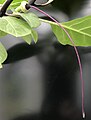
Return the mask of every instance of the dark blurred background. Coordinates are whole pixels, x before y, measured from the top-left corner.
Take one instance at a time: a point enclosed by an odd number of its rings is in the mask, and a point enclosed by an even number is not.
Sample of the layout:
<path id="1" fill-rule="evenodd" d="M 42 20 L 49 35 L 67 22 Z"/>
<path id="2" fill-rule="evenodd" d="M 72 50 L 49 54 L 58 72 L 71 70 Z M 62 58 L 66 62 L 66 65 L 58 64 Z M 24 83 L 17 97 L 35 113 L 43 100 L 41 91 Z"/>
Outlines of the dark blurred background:
<path id="1" fill-rule="evenodd" d="M 76 56 L 73 47 L 68 45 L 64 46 L 58 43 L 56 38 L 52 32 L 50 27 L 47 23 L 42 23 L 40 27 L 37 30 L 39 34 L 39 40 L 36 45 L 32 42 L 30 46 L 21 40 L 23 39 L 18 38 L 8 35 L 4 38 L 0 39 L 6 48 L 8 52 L 8 59 L 5 61 L 3 69 L 0 69 L 0 120 L 82 120 L 81 109 L 81 85 L 79 73 L 79 69 Z M 55 0 L 52 4 L 45 7 L 39 7 L 48 13 L 60 22 L 68 21 L 69 20 L 91 14 L 91 0 Z M 91 47 L 78 47 L 81 58 L 83 69 L 83 75 L 85 86 L 85 102 L 86 120 L 91 120 L 91 79 L 90 81 L 91 75 Z M 31 9 L 32 12 L 45 19 L 50 19 L 36 11 Z M 42 3 L 47 1 L 46 0 L 37 0 L 36 2 Z"/>

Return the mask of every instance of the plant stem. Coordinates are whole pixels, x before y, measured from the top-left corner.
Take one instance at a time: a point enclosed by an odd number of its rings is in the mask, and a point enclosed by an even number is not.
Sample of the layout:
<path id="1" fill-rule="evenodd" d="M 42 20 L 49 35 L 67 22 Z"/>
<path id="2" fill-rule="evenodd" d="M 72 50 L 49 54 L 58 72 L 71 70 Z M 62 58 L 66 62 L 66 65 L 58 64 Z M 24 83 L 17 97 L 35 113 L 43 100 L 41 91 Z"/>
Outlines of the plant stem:
<path id="1" fill-rule="evenodd" d="M 11 4 L 13 0 L 6 0 L 0 10 L 0 17 L 4 16 L 9 5 Z"/>
<path id="2" fill-rule="evenodd" d="M 34 6 L 30 5 L 30 8 L 32 8 L 38 11 L 47 16 L 53 21 L 58 24 L 59 27 L 65 32 L 72 44 L 74 48 L 77 58 L 80 71 L 80 74 L 81 86 L 82 100 L 82 115 L 84 119 L 85 117 L 84 104 L 84 82 L 83 77 L 82 66 L 80 57 L 77 47 L 76 47 L 74 42 L 72 38 L 68 32 L 58 21 L 48 14 L 40 9 Z M 28 5 L 28 7 L 29 7 L 29 6 Z"/>

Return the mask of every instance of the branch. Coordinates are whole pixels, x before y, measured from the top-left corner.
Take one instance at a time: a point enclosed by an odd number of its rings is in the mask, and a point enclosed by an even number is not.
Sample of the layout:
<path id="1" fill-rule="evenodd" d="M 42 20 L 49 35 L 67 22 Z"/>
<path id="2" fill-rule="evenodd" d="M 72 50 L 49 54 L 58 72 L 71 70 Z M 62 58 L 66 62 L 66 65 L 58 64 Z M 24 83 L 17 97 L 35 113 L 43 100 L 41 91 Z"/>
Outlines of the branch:
<path id="1" fill-rule="evenodd" d="M 9 5 L 11 4 L 13 0 L 6 0 L 0 10 L 0 17 L 4 16 Z"/>

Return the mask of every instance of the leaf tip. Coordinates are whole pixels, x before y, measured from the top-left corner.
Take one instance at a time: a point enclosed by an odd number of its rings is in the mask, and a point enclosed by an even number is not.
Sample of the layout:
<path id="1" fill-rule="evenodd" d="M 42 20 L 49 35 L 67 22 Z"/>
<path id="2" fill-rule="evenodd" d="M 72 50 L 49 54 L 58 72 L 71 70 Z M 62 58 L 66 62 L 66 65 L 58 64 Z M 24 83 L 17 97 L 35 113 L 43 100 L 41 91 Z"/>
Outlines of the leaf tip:
<path id="1" fill-rule="evenodd" d="M 0 69 L 3 68 L 2 64 L 0 62 Z"/>

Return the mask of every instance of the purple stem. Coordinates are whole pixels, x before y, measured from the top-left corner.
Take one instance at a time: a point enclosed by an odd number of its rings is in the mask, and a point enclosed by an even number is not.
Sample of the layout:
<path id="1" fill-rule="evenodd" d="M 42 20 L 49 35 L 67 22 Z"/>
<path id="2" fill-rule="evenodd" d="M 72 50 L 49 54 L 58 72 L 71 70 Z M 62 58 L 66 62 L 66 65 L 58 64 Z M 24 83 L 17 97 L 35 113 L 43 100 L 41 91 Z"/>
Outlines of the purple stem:
<path id="1" fill-rule="evenodd" d="M 34 6 L 30 5 L 30 7 L 38 11 L 47 16 L 56 23 L 58 24 L 61 29 L 65 32 L 72 44 L 74 48 L 78 61 L 80 72 L 81 88 L 82 98 L 82 115 L 84 119 L 85 117 L 84 104 L 84 82 L 83 77 L 82 66 L 80 56 L 78 52 L 77 47 L 76 47 L 74 42 L 67 30 L 55 19 L 51 16 L 40 9 Z"/>

